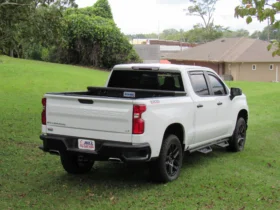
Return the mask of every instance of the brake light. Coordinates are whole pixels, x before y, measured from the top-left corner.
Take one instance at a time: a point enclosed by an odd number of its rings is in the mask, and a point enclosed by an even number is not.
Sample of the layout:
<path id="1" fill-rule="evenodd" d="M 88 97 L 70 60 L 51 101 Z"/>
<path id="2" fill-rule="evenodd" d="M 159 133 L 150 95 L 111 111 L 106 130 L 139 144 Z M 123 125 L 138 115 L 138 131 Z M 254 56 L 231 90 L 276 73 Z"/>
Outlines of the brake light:
<path id="1" fill-rule="evenodd" d="M 159 67 L 155 67 L 143 66 L 133 66 L 132 69 L 135 70 L 159 70 Z"/>
<path id="2" fill-rule="evenodd" d="M 43 111 L 42 109 L 41 119 L 42 125 L 46 125 L 46 106 L 47 100 L 48 99 L 44 98 L 42 100 Z"/>
<path id="3" fill-rule="evenodd" d="M 145 123 L 143 119 L 141 118 L 142 116 L 142 112 L 143 114 L 146 110 L 146 105 L 134 105 L 133 108 L 133 134 L 143 134 L 144 132 Z"/>

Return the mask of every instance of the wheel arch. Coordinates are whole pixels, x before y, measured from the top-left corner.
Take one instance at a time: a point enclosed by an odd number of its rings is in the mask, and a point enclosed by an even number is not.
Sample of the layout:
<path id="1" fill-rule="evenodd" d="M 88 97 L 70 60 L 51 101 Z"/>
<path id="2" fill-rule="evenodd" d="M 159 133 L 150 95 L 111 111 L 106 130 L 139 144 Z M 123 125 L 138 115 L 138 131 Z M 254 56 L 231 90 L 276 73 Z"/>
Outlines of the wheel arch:
<path id="1" fill-rule="evenodd" d="M 243 109 L 239 111 L 237 118 L 237 121 L 241 116 L 245 121 L 247 125 L 248 123 L 248 111 L 245 109 Z"/>
<path id="2" fill-rule="evenodd" d="M 185 142 L 185 131 L 184 126 L 180 123 L 173 123 L 169 125 L 166 129 L 163 136 L 163 141 L 168 135 L 172 134 L 177 136 L 180 141 L 182 145 L 182 148 L 184 148 Z"/>

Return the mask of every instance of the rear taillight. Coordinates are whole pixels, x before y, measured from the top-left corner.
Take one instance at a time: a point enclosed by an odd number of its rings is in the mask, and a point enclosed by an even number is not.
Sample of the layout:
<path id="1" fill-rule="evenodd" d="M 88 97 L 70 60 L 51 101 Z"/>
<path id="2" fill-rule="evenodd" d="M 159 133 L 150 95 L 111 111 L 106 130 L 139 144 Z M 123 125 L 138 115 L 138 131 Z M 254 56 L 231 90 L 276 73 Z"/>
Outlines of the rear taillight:
<path id="1" fill-rule="evenodd" d="M 46 125 L 46 105 L 47 101 L 46 98 L 43 98 L 42 101 L 43 111 L 42 109 L 41 119 L 42 125 Z"/>
<path id="2" fill-rule="evenodd" d="M 143 134 L 144 132 L 145 123 L 143 119 L 141 118 L 142 116 L 142 112 L 143 114 L 146 110 L 146 105 L 134 105 L 133 108 L 133 134 Z"/>

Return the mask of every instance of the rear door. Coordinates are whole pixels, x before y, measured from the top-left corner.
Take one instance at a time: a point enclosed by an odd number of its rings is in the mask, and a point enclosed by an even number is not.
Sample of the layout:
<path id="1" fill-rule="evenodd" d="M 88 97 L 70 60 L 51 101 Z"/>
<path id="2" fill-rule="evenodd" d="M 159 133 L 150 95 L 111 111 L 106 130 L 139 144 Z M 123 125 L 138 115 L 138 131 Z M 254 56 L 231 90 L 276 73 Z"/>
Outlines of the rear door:
<path id="1" fill-rule="evenodd" d="M 217 115 L 217 109 L 216 98 L 211 93 L 207 83 L 206 76 L 207 76 L 204 71 L 198 72 L 199 71 L 189 72 L 190 79 L 194 93 L 192 97 L 194 101 L 196 110 L 195 115 L 194 128 L 195 126 L 195 135 L 194 144 L 198 144 L 203 142 L 217 137 L 218 133 L 217 123 L 216 119 Z"/>
<path id="2" fill-rule="evenodd" d="M 47 95 L 47 132 L 51 134 L 65 135 L 70 136 L 89 138 L 93 138 L 102 140 L 106 140 L 126 142 L 131 142 L 132 124 L 132 115 L 133 107 L 132 100 L 128 99 L 112 99 L 88 97 L 69 96 L 51 95 Z"/>

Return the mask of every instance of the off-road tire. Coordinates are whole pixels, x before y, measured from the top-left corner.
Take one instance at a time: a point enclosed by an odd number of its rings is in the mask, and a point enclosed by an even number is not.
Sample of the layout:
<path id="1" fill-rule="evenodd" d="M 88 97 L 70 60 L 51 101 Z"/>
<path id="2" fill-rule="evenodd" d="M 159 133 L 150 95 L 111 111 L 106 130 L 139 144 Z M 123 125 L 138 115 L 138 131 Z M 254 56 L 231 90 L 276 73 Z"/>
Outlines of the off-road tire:
<path id="1" fill-rule="evenodd" d="M 64 169 L 70 174 L 84 174 L 89 172 L 92 168 L 94 164 L 94 160 L 92 160 L 88 158 L 82 158 L 77 155 L 78 154 L 73 154 L 65 152 L 61 154 L 61 162 Z"/>
<path id="2" fill-rule="evenodd" d="M 183 157 L 182 145 L 180 141 L 177 136 L 173 135 L 168 135 L 163 141 L 159 157 L 156 161 L 150 163 L 150 177 L 153 181 L 165 183 L 170 182 L 177 179 L 179 176 L 182 165 Z"/>
<path id="3" fill-rule="evenodd" d="M 243 151 L 245 146 L 246 138 L 247 124 L 244 118 L 240 117 L 240 119 L 239 117 L 236 123 L 236 126 L 232 136 L 229 140 L 229 146 L 228 148 L 230 151 L 237 152 Z"/>

